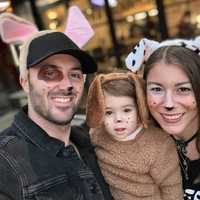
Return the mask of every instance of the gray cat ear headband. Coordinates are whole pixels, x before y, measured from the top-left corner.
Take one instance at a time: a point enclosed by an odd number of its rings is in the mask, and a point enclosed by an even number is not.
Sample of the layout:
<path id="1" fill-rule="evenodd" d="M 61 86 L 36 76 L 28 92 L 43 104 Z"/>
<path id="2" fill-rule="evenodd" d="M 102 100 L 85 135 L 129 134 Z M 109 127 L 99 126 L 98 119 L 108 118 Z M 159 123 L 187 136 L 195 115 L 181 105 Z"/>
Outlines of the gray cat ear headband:
<path id="1" fill-rule="evenodd" d="M 164 41 L 160 43 L 156 41 L 145 38 L 141 39 L 140 41 L 133 49 L 128 55 L 125 60 L 126 67 L 133 72 L 137 72 L 142 66 L 148 59 L 151 54 L 157 49 L 163 46 L 181 46 L 192 50 L 198 54 L 199 56 L 200 54 L 200 36 L 190 40 L 182 39 L 173 39 Z"/>

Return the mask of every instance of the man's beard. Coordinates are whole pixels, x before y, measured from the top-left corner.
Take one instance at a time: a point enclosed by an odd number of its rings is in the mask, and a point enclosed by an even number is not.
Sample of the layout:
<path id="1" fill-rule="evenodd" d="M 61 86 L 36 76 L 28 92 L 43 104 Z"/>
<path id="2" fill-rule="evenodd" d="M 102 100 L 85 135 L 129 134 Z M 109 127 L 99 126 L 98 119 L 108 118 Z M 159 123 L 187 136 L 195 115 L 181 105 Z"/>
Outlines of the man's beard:
<path id="1" fill-rule="evenodd" d="M 63 126 L 71 123 L 72 120 L 78 108 L 78 107 L 80 100 L 79 101 L 77 104 L 70 108 L 71 109 L 70 113 L 67 113 L 65 119 L 60 119 L 54 115 L 51 111 L 51 106 L 50 104 L 48 108 L 47 102 L 45 102 L 44 98 L 41 94 L 36 91 L 33 85 L 30 81 L 30 78 L 29 80 L 30 96 L 30 100 L 32 107 L 33 110 L 40 116 L 46 120 L 55 124 L 56 125 Z"/>

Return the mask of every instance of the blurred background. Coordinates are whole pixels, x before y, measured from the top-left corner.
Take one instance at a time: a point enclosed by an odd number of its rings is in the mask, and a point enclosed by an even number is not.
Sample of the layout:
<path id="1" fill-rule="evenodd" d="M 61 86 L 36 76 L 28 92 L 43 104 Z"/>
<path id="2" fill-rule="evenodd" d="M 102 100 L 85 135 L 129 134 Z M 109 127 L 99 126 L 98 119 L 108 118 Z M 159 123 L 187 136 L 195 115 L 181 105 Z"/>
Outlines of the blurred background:
<path id="1" fill-rule="evenodd" d="M 135 44 L 143 37 L 160 41 L 170 38 L 192 38 L 200 34 L 200 0 L 0 0 L 0 13 L 6 12 L 13 13 L 30 21 L 36 24 L 39 30 L 49 29 L 63 31 L 65 26 L 69 7 L 75 5 L 79 7 L 89 21 L 95 32 L 94 36 L 83 49 L 87 51 L 93 56 L 98 63 L 99 68 L 97 73 L 105 72 L 109 72 L 115 69 L 124 67 L 124 59 Z M 26 97 L 19 84 L 18 77 L 18 47 L 9 46 L 0 40 L 0 131 L 8 126 L 17 110 L 26 103 Z M 84 119 L 85 100 L 87 95 L 87 89 L 90 81 L 93 77 L 87 77 L 85 94 L 84 95 L 77 118 L 78 123 Z"/>

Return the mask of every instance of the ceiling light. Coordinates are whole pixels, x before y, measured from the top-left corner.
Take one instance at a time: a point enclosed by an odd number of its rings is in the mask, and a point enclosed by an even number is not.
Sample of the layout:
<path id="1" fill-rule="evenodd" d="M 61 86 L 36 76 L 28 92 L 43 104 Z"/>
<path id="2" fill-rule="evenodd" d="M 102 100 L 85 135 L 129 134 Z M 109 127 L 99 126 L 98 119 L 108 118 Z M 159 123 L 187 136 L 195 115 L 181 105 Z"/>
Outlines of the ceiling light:
<path id="1" fill-rule="evenodd" d="M 103 0 L 91 0 L 91 2 L 93 5 L 100 6 L 104 6 L 105 5 L 105 1 Z M 108 0 L 109 5 L 112 7 L 116 7 L 118 2 L 116 1 L 118 0 Z"/>
<path id="2" fill-rule="evenodd" d="M 53 20 L 57 18 L 58 16 L 58 14 L 57 13 L 53 11 L 49 11 L 47 14 L 48 18 L 51 20 Z"/>
<path id="3" fill-rule="evenodd" d="M 10 5 L 10 1 L 6 1 L 2 0 L 0 2 L 0 10 L 1 12 L 7 9 Z"/>
<path id="4" fill-rule="evenodd" d="M 86 12 L 89 16 L 90 15 L 92 14 L 92 9 L 88 8 L 87 7 Z"/>
<path id="5" fill-rule="evenodd" d="M 145 12 L 142 12 L 135 14 L 135 19 L 137 20 L 141 20 L 146 18 L 147 14 Z"/>
<path id="6" fill-rule="evenodd" d="M 41 7 L 49 5 L 57 2 L 61 0 L 37 0 L 36 2 L 37 6 Z"/>
<path id="7" fill-rule="evenodd" d="M 131 15 L 126 17 L 126 21 L 130 23 L 134 21 L 134 17 Z"/>
<path id="8" fill-rule="evenodd" d="M 158 10 L 157 9 L 153 9 L 149 11 L 148 14 L 150 16 L 154 16 L 158 15 Z"/>

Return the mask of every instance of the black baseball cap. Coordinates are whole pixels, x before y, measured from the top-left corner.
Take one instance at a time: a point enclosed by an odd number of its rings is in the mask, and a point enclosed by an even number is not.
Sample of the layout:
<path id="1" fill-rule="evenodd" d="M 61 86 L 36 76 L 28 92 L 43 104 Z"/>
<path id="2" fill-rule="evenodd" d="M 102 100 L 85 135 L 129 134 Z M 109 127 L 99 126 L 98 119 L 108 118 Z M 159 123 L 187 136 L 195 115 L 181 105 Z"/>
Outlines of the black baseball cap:
<path id="1" fill-rule="evenodd" d="M 50 56 L 61 53 L 70 55 L 78 59 L 81 64 L 83 73 L 86 74 L 93 73 L 97 71 L 97 65 L 95 61 L 89 54 L 82 50 L 68 37 L 63 33 L 62 32 L 52 31 L 40 31 L 42 32 L 37 35 L 36 33 L 36 37 L 31 38 L 27 43 L 24 48 L 23 51 L 25 51 L 24 55 L 22 56 L 24 60 L 25 58 L 26 63 L 23 64 L 25 64 L 27 69 L 28 69 L 39 63 Z"/>

